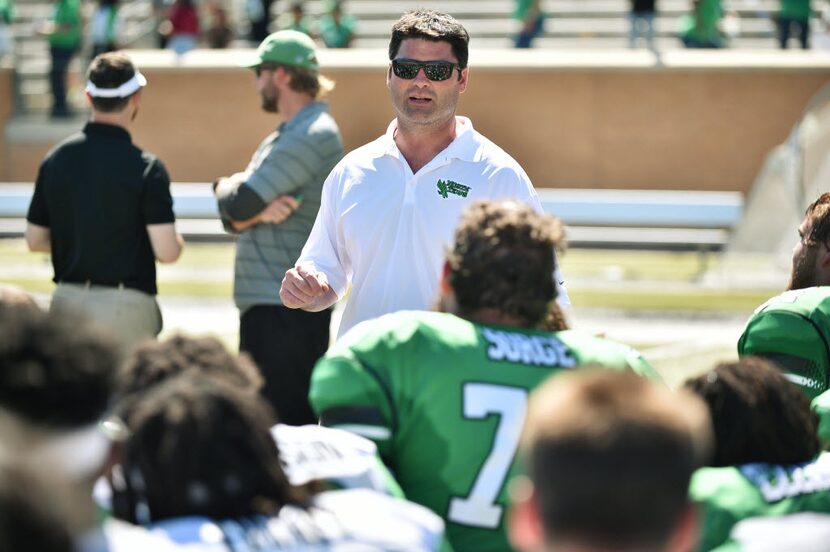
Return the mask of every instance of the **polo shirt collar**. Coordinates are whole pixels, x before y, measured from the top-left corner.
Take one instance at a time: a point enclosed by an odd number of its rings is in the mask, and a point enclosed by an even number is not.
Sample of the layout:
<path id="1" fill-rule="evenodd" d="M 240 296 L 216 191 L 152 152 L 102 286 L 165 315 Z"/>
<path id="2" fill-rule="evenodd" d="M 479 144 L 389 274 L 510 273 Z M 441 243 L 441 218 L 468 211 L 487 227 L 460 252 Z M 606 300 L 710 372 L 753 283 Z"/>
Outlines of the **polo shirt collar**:
<path id="1" fill-rule="evenodd" d="M 289 120 L 280 124 L 279 129 L 283 131 L 291 129 L 302 125 L 307 121 L 318 116 L 322 112 L 327 111 L 327 102 L 317 101 L 312 101 L 295 114 L 295 116 Z"/>
<path id="2" fill-rule="evenodd" d="M 480 160 L 481 154 L 480 144 L 476 141 L 472 122 L 468 117 L 456 116 L 456 138 L 438 155 L 448 161 L 454 159 L 459 159 L 464 161 L 475 162 Z M 388 155 L 398 158 L 403 158 L 394 140 L 394 133 L 397 128 L 397 119 L 393 119 L 387 128 L 386 132 L 380 139 L 379 149 L 375 153 L 375 157 L 380 157 Z"/>
<path id="3" fill-rule="evenodd" d="M 131 143 L 131 135 L 126 129 L 120 126 L 104 123 L 89 121 L 84 125 L 83 133 L 89 135 L 98 135 L 123 139 Z"/>

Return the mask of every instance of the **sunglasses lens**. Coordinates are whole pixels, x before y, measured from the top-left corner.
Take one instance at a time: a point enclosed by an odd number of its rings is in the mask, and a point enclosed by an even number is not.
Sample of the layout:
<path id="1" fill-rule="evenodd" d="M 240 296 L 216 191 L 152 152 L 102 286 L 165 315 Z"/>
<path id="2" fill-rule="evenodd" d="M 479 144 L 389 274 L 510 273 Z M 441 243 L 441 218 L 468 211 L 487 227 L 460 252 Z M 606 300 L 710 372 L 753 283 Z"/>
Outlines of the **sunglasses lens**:
<path id="1" fill-rule="evenodd" d="M 434 81 L 443 81 L 448 79 L 452 75 L 453 65 L 445 62 L 443 63 L 436 63 L 424 66 L 425 72 L 428 79 Z"/>
<path id="2" fill-rule="evenodd" d="M 393 61 L 393 70 L 396 76 L 403 79 L 410 80 L 415 78 L 420 68 L 420 64 L 409 62 L 405 62 Z"/>

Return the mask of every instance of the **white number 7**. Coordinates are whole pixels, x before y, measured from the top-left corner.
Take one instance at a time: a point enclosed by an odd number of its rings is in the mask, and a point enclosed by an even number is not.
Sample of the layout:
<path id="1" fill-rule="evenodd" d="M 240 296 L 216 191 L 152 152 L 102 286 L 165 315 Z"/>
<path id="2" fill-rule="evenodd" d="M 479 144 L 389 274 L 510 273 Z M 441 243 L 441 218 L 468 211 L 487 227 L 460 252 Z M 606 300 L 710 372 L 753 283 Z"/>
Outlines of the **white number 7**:
<path id="1" fill-rule="evenodd" d="M 527 389 L 480 383 L 466 383 L 463 388 L 463 414 L 466 419 L 483 419 L 492 413 L 500 416 L 490 453 L 475 480 L 470 494 L 465 498 L 453 497 L 450 502 L 448 516 L 450 521 L 483 528 L 495 528 L 500 525 L 504 507 L 495 504 L 515 455 L 524 422 L 528 394 Z"/>

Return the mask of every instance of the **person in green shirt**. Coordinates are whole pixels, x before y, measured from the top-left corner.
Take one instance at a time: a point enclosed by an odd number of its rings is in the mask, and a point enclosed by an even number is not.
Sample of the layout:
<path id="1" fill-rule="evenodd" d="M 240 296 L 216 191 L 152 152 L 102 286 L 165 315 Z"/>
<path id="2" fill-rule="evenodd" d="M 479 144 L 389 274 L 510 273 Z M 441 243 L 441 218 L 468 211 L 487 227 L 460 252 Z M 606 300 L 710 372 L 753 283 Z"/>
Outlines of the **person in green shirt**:
<path id="1" fill-rule="evenodd" d="M 51 20 L 39 32 L 48 38 L 50 49 L 51 62 L 50 75 L 50 84 L 53 100 L 51 114 L 52 118 L 62 118 L 71 117 L 72 113 L 67 102 L 67 87 L 66 83 L 70 64 L 80 47 L 82 34 L 82 25 L 81 4 L 80 0 L 54 0 Z"/>
<path id="2" fill-rule="evenodd" d="M 682 17 L 680 21 L 680 38 L 686 48 L 720 48 L 725 46 L 722 34 L 719 27 L 720 21 L 723 16 L 723 11 L 720 0 L 693 0 L 693 8 L 691 13 Z"/>
<path id="3" fill-rule="evenodd" d="M 720 364 L 710 371 L 685 382 L 683 388 L 698 395 L 708 404 L 715 435 L 715 452 L 709 465 L 695 472 L 690 488 L 690 496 L 700 506 L 702 523 L 698 551 L 709 551 L 730 541 L 737 522 L 752 518 L 770 518 L 806 512 L 830 514 L 830 454 L 821 452 L 821 443 L 817 434 L 818 418 L 811 410 L 808 398 L 770 363 L 758 357 L 746 357 L 737 362 Z M 791 550 L 785 546 L 777 550 Z"/>
<path id="4" fill-rule="evenodd" d="M 695 510 L 688 498 L 688 486 L 694 470 L 706 461 L 712 441 L 708 411 L 702 400 L 687 392 L 676 393 L 630 373 L 601 370 L 583 370 L 552 377 L 532 393 L 520 449 L 528 474 L 512 483 L 510 527 L 511 542 L 516 549 L 525 552 L 688 552 L 694 544 L 697 530 Z"/>
<path id="5" fill-rule="evenodd" d="M 791 31 L 794 30 L 799 40 L 802 49 L 809 49 L 810 26 L 809 21 L 812 11 L 810 0 L 780 0 L 780 11 L 776 20 L 777 26 L 779 47 L 786 50 Z"/>
<path id="6" fill-rule="evenodd" d="M 590 364 L 660 379 L 640 354 L 628 347 L 575 330 L 552 333 L 537 329 L 557 297 L 555 249 L 562 245 L 563 233 L 561 222 L 515 201 L 480 201 L 465 210 L 443 269 L 438 312 L 402 311 L 360 323 L 345 334 L 314 367 L 309 398 L 323 425 L 349 430 L 373 440 L 408 499 L 428 507 L 447 521 L 447 537 L 455 552 L 510 551 L 505 532 L 504 516 L 507 505 L 506 482 L 520 470 L 515 458 L 529 392 L 551 374 Z"/>
<path id="7" fill-rule="evenodd" d="M 798 239 L 793 249 L 791 274 L 786 291 L 762 304 L 749 319 L 737 346 L 739 356 L 759 355 L 773 361 L 789 380 L 797 384 L 812 399 L 830 389 L 830 279 L 830 193 L 824 193 L 806 209 L 805 216 L 798 230 Z"/>
<path id="8" fill-rule="evenodd" d="M 540 0 L 516 0 L 516 6 L 514 12 L 514 19 L 520 22 L 521 27 L 515 38 L 515 48 L 530 48 L 534 39 L 543 31 L 545 15 L 541 8 L 541 4 Z"/>
<path id="9" fill-rule="evenodd" d="M 0 61 L 8 53 L 12 51 L 13 41 L 11 31 L 11 24 L 14 18 L 14 8 L 11 0 L 0 0 Z"/>
<path id="10" fill-rule="evenodd" d="M 346 48 L 350 46 L 353 39 L 357 22 L 356 18 L 350 15 L 343 13 L 341 0 L 330 0 L 327 4 L 326 13 L 320 17 L 319 24 L 319 34 L 326 47 L 331 48 Z"/>

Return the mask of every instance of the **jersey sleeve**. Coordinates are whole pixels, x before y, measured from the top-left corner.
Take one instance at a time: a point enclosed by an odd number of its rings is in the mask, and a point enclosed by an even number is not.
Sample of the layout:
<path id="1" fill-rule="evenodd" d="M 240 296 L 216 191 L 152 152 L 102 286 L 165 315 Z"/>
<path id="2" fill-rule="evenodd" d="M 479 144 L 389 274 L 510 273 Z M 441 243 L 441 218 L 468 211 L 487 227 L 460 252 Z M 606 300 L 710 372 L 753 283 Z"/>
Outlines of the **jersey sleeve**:
<path id="1" fill-rule="evenodd" d="M 152 159 L 145 171 L 144 180 L 145 187 L 143 197 L 143 211 L 145 224 L 163 224 L 176 222 L 173 207 L 173 201 L 170 190 L 170 179 L 165 167 L 159 159 Z"/>
<path id="2" fill-rule="evenodd" d="M 329 353 L 318 362 L 312 374 L 309 399 L 313 408 L 320 419 L 322 425 L 347 430 L 367 438 L 375 442 L 382 457 L 387 458 L 390 451 L 392 439 L 396 429 L 396 419 L 388 377 L 378 368 L 369 366 L 358 358 L 348 349 L 335 347 L 335 350 Z"/>

